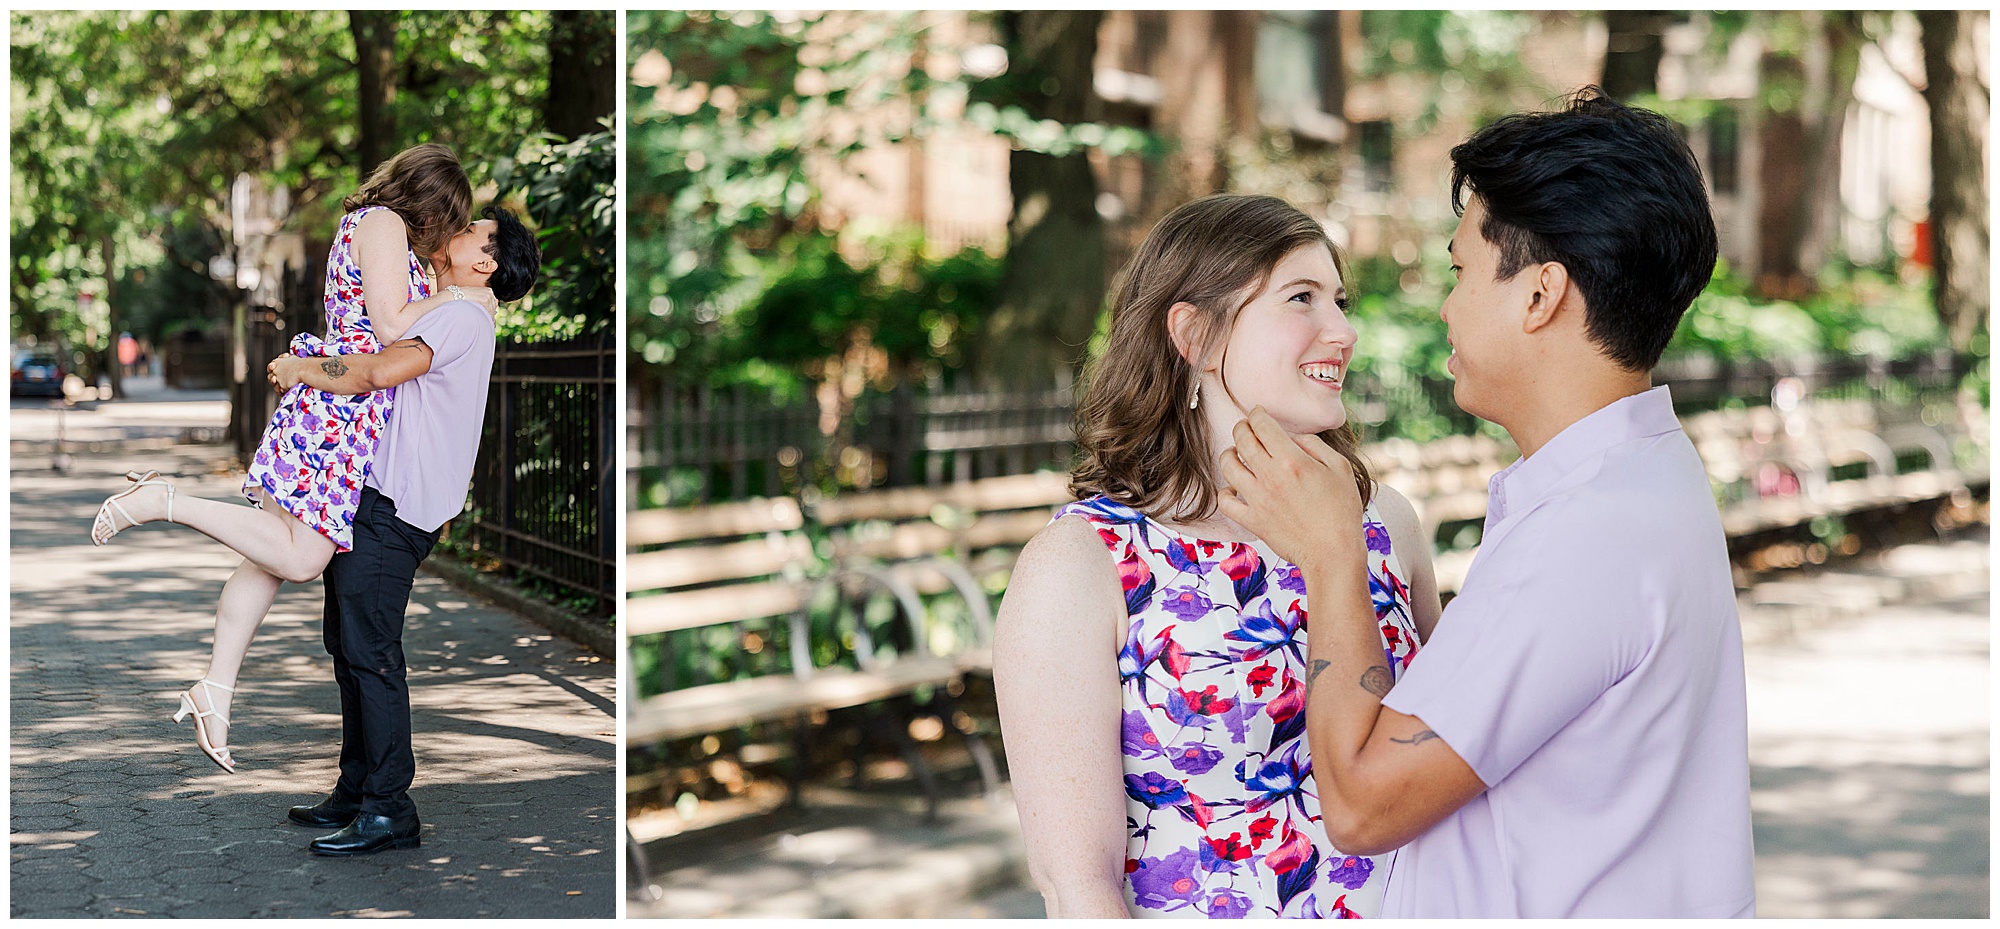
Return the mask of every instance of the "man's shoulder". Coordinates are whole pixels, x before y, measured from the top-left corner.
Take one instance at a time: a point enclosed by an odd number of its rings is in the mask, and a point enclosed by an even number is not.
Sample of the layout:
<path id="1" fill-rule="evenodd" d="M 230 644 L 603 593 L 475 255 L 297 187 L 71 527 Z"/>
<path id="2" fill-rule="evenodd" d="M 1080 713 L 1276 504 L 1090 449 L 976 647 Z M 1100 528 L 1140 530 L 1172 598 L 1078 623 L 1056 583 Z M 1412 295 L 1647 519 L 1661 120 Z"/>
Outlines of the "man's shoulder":
<path id="1" fill-rule="evenodd" d="M 450 300 L 434 308 L 412 325 L 409 331 L 410 335 L 440 335 L 461 333 L 470 337 L 492 337 L 496 328 L 494 318 L 478 304 L 468 300 Z"/>

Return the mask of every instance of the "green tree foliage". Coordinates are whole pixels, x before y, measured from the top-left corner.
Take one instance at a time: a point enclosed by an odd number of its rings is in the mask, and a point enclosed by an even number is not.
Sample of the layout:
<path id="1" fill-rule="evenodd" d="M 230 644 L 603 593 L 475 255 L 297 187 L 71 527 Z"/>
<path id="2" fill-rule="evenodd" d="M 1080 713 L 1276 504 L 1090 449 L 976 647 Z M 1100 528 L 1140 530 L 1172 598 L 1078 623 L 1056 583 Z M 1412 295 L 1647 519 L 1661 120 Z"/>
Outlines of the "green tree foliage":
<path id="1" fill-rule="evenodd" d="M 217 252 L 190 253 L 195 244 L 230 240 L 233 226 L 228 207 L 231 184 L 243 173 L 290 194 L 284 230 L 301 232 L 320 250 L 332 232 L 340 197 L 357 187 L 358 93 L 353 36 L 344 12 L 177 11 L 173 12 L 32 12 L 11 16 L 13 181 L 10 284 L 18 333 L 102 349 L 114 334 L 104 319 L 84 320 L 77 311 L 79 292 L 104 293 L 105 282 L 125 280 L 127 268 L 147 268 L 151 280 L 176 269 L 204 273 Z M 395 14 L 395 147 L 437 140 L 457 148 L 476 184 L 489 180 L 489 162 L 513 153 L 538 132 L 547 88 L 549 14 L 540 12 L 424 11 Z M 200 301 L 179 306 L 114 306 L 157 336 L 227 305 Z M 166 299 L 155 287 L 142 287 L 120 294 L 118 302 Z M 107 249 L 121 266 L 104 267 Z"/>
<path id="2" fill-rule="evenodd" d="M 751 379 L 796 390 L 800 372 L 826 370 L 816 362 L 847 352 L 858 338 L 894 362 L 957 358 L 958 342 L 986 310 L 966 303 L 966 294 L 989 293 L 1000 265 L 982 253 L 940 256 L 906 232 L 871 241 L 826 223 L 815 177 L 833 172 L 860 150 L 929 134 L 948 122 L 990 130 L 1024 149 L 1059 153 L 1145 150 L 1149 137 L 1133 130 L 1036 118 L 1017 108 L 974 97 L 971 78 L 939 79 L 909 65 L 921 48 L 927 56 L 952 56 L 921 23 L 923 14 L 635 11 L 628 16 L 629 114 L 628 323 L 631 349 L 644 374 L 717 384 Z M 957 294 L 920 312 L 903 307 L 909 299 Z M 899 315 L 931 321 L 912 329 L 883 323 Z M 815 273 L 835 275 L 813 286 Z"/>
<path id="3" fill-rule="evenodd" d="M 568 141 L 547 133 L 524 142 L 516 156 L 497 159 L 491 170 L 501 200 L 519 192 L 529 217 L 537 226 L 542 258 L 542 277 L 528 310 L 503 314 L 500 327 L 502 335 L 556 337 L 602 331 L 614 321 L 616 205 L 615 190 L 617 152 L 615 135 L 607 130 Z"/>

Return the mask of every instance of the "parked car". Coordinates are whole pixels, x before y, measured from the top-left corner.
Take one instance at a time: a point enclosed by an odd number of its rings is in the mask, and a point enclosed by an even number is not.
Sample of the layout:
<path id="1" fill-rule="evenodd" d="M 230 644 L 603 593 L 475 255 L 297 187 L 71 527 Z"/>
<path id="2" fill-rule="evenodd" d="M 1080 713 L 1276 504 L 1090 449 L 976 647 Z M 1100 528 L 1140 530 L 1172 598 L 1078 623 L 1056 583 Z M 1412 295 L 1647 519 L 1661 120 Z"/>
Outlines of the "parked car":
<path id="1" fill-rule="evenodd" d="M 64 395 L 64 379 L 70 373 L 58 354 L 50 348 L 28 348 L 15 350 L 11 370 L 11 396 L 39 396 L 60 397 Z"/>

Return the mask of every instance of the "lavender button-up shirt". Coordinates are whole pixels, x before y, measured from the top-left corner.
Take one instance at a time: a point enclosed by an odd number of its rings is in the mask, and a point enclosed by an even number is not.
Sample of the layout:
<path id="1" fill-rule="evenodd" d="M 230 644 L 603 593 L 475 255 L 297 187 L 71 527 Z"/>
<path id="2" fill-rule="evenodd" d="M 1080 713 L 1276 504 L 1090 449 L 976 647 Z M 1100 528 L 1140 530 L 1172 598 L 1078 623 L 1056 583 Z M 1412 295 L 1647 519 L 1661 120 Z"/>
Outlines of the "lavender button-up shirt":
<path id="1" fill-rule="evenodd" d="M 1402 849 L 1385 893 L 1384 917 L 1748 917 L 1754 905 L 1743 649 L 1725 539 L 1702 463 L 1675 417 L 1665 386 L 1617 401 L 1569 426 L 1545 446 L 1492 478 L 1483 544 L 1461 591 L 1383 705 L 1419 718 L 1469 764 L 1488 789 Z"/>

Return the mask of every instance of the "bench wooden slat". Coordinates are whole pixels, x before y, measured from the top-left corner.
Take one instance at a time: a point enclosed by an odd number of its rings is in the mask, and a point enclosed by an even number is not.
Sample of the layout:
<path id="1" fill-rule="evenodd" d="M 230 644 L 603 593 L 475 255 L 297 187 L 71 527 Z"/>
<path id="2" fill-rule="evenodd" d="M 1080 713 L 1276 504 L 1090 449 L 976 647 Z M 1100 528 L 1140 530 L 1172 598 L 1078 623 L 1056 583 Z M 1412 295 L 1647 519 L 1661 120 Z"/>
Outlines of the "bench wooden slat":
<path id="1" fill-rule="evenodd" d="M 635 702 L 627 715 L 627 745 L 699 735 L 812 710 L 832 710 L 865 704 L 904 693 L 927 684 L 944 684 L 960 675 L 959 661 L 954 656 L 903 660 L 869 673 L 842 669 L 823 669 L 803 681 L 790 675 L 739 680 L 666 693 Z"/>
<path id="2" fill-rule="evenodd" d="M 758 535 L 769 532 L 787 532 L 799 530 L 803 525 L 803 516 L 797 502 L 792 497 L 764 498 L 685 509 L 679 508 L 650 509 L 633 511 L 627 516 L 627 544 L 629 548 L 715 537 Z"/>
<path id="3" fill-rule="evenodd" d="M 627 601 L 623 625 L 627 635 L 633 636 L 662 633 L 717 624 L 790 614 L 801 607 L 811 592 L 806 584 L 786 581 L 773 581 L 756 584 L 742 584 L 634 598 Z"/>
<path id="4" fill-rule="evenodd" d="M 802 536 L 789 536 L 776 539 L 756 539 L 710 546 L 693 546 L 629 555 L 626 562 L 627 589 L 633 591 L 685 586 L 724 580 L 756 578 L 781 572 L 787 564 L 810 557 L 810 545 Z"/>
<path id="5" fill-rule="evenodd" d="M 1068 475 L 1054 472 L 1039 472 L 1031 474 L 1000 477 L 936 488 L 904 488 L 869 491 L 830 498 L 815 506 L 815 519 L 825 525 L 836 526 L 871 520 L 902 520 L 928 518 L 938 506 L 973 512 L 1060 505 L 1073 499 L 1068 490 Z"/>

